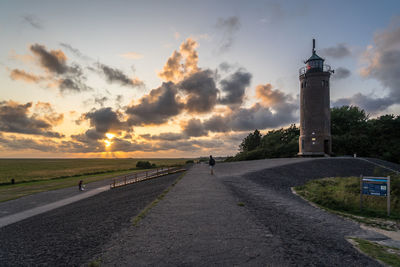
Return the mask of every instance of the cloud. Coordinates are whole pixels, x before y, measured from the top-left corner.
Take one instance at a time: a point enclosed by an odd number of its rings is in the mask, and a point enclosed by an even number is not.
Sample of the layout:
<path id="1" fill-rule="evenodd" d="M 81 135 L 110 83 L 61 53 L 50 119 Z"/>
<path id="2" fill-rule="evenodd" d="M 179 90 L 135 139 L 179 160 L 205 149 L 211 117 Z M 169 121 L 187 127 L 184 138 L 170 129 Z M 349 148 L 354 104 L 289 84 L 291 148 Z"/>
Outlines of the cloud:
<path id="1" fill-rule="evenodd" d="M 332 102 L 334 106 L 345 105 L 356 105 L 371 113 L 378 113 L 383 111 L 392 105 L 400 103 L 400 48 L 400 28 L 399 21 L 394 21 L 387 29 L 377 32 L 374 36 L 374 45 L 369 45 L 362 56 L 362 60 L 365 64 L 360 71 L 361 75 L 367 78 L 377 79 L 384 87 L 389 89 L 387 96 L 375 96 L 371 94 L 365 94 L 359 93 L 347 98 L 341 98 Z"/>
<path id="2" fill-rule="evenodd" d="M 5 137 L 0 134 L 0 145 L 4 148 L 6 149 L 15 151 L 16 150 L 25 150 L 30 149 L 45 152 L 56 152 L 57 150 L 57 143 L 50 139 L 41 140 L 41 141 L 30 138 L 18 138 L 14 136 L 9 137 Z"/>
<path id="3" fill-rule="evenodd" d="M 83 83 L 80 79 L 75 77 L 76 78 L 63 78 L 58 81 L 60 90 L 61 92 L 70 91 L 75 92 L 88 91 L 92 90 L 92 88 Z"/>
<path id="4" fill-rule="evenodd" d="M 340 43 L 335 46 L 322 49 L 322 54 L 327 56 L 328 57 L 340 59 L 345 57 L 351 55 L 351 51 L 348 45 L 344 43 Z"/>
<path id="5" fill-rule="evenodd" d="M 203 113 L 210 112 L 216 104 L 217 102 L 218 89 L 217 88 L 213 77 L 214 73 L 210 70 L 203 70 L 195 73 L 188 77 L 178 84 L 179 89 L 186 93 L 186 98 L 185 109 L 190 112 L 197 113 Z"/>
<path id="6" fill-rule="evenodd" d="M 234 109 L 229 113 L 224 116 L 218 115 L 213 116 L 203 122 L 205 130 L 213 132 L 245 131 L 259 129 L 273 128 L 283 126 L 297 121 L 297 117 L 296 112 L 298 109 L 297 101 L 290 96 L 277 89 L 272 89 L 272 84 L 266 84 L 256 86 L 256 95 L 260 102 L 258 102 L 249 108 L 238 108 Z"/>
<path id="7" fill-rule="evenodd" d="M 163 68 L 163 70 L 158 73 L 158 76 L 165 81 L 170 81 L 176 83 L 182 81 L 186 77 L 198 71 L 199 70 L 197 65 L 198 61 L 198 54 L 196 50 L 197 42 L 190 38 L 189 38 L 180 45 L 179 52 L 175 50 L 167 61 Z"/>
<path id="8" fill-rule="evenodd" d="M 39 75 L 25 72 L 24 70 L 15 69 L 10 72 L 10 78 L 14 80 L 21 80 L 29 83 L 46 84 L 46 87 L 58 87 L 61 92 L 71 91 L 72 92 L 78 92 L 91 90 L 93 89 L 85 84 L 86 77 L 85 77 L 81 68 L 78 64 L 67 65 L 67 58 L 63 51 L 59 50 L 47 50 L 45 46 L 37 44 L 30 45 L 30 50 L 38 61 L 40 67 L 46 71 L 46 76 Z"/>
<path id="9" fill-rule="evenodd" d="M 218 51 L 222 53 L 230 49 L 232 46 L 234 42 L 236 32 L 240 29 L 240 21 L 238 17 L 236 16 L 231 16 L 233 17 L 223 18 L 219 18 L 216 25 L 217 30 L 219 30 L 221 38 L 220 38 Z"/>
<path id="10" fill-rule="evenodd" d="M 33 54 L 39 58 L 41 66 L 45 69 L 50 72 L 54 72 L 58 74 L 63 74 L 69 71 L 69 67 L 66 64 L 67 57 L 66 56 L 61 50 L 55 50 L 47 51 L 46 47 L 42 45 L 36 44 L 30 45 L 30 49 Z"/>
<path id="11" fill-rule="evenodd" d="M 88 112 L 82 115 L 83 119 L 89 120 L 91 127 L 94 127 L 95 132 L 89 132 L 86 136 L 95 137 L 91 139 L 99 139 L 99 137 L 103 137 L 108 132 L 116 132 L 122 130 L 129 130 L 129 126 L 127 124 L 122 118 L 123 114 L 117 110 L 118 111 L 113 111 L 111 107 L 105 107 L 107 108 L 102 108 Z"/>
<path id="12" fill-rule="evenodd" d="M 41 20 L 37 17 L 31 14 L 27 14 L 22 16 L 23 21 L 29 24 L 33 27 L 40 30 L 44 28 L 43 27 Z"/>
<path id="13" fill-rule="evenodd" d="M 205 129 L 202 123 L 199 119 L 192 119 L 187 122 L 182 124 L 183 132 L 186 136 L 191 137 L 197 137 L 204 136 L 208 135 L 208 133 Z"/>
<path id="14" fill-rule="evenodd" d="M 94 102 L 95 104 L 99 104 L 102 107 L 104 107 L 105 102 L 109 101 L 109 98 L 105 96 L 101 97 L 100 95 L 99 97 L 95 96 L 94 98 Z"/>
<path id="15" fill-rule="evenodd" d="M 143 87 L 144 85 L 143 81 L 142 81 L 137 78 L 130 79 L 132 78 L 130 78 L 120 70 L 115 68 L 113 68 L 103 64 L 99 64 L 97 65 L 104 75 L 105 75 L 106 79 L 109 83 L 113 83 L 116 82 L 122 85 L 127 86 L 134 87 L 132 88 L 139 87 Z"/>
<path id="16" fill-rule="evenodd" d="M 340 98 L 334 101 L 332 101 L 332 105 L 337 107 L 344 106 L 357 106 L 369 112 L 374 114 L 386 109 L 390 106 L 396 103 L 395 99 L 388 97 L 384 97 L 378 98 L 371 95 L 366 95 L 359 93 L 347 98 Z"/>
<path id="17" fill-rule="evenodd" d="M 350 70 L 349 70 L 346 68 L 342 67 L 338 67 L 332 75 L 332 79 L 336 80 L 348 78 L 351 74 Z"/>
<path id="18" fill-rule="evenodd" d="M 272 84 L 268 83 L 264 85 L 258 85 L 256 88 L 256 96 L 260 101 L 261 99 L 261 104 L 268 107 L 278 107 L 288 101 L 292 100 L 290 96 L 285 94 L 281 91 L 277 89 L 272 89 Z"/>
<path id="19" fill-rule="evenodd" d="M 140 59 L 144 57 L 142 54 L 134 52 L 127 52 L 129 53 L 120 54 L 119 56 L 124 58 L 131 59 Z"/>
<path id="20" fill-rule="evenodd" d="M 184 106 L 180 99 L 177 95 L 177 87 L 171 82 L 163 83 L 159 88 L 151 90 L 149 94 L 142 97 L 137 105 L 132 105 L 127 108 L 126 113 L 129 115 L 128 122 L 131 125 L 161 124 L 166 122 L 170 118 L 179 114 L 183 110 Z"/>
<path id="21" fill-rule="evenodd" d="M 220 83 L 222 92 L 227 94 L 219 100 L 220 103 L 226 105 L 240 106 L 244 100 L 245 91 L 246 87 L 250 85 L 252 75 L 248 72 L 242 70 L 238 70 L 238 71 L 231 75 L 227 79 L 223 79 Z"/>
<path id="22" fill-rule="evenodd" d="M 85 55 L 78 49 L 73 47 L 69 44 L 65 43 L 60 43 L 60 46 L 64 47 L 66 49 L 72 53 L 77 57 L 81 58 L 85 60 L 91 60 L 91 58 Z"/>
<path id="23" fill-rule="evenodd" d="M 139 136 L 147 140 L 151 140 L 170 141 L 175 141 L 185 139 L 187 139 L 187 136 L 181 133 L 165 132 L 167 133 L 161 133 L 157 135 L 144 134 Z"/>
<path id="24" fill-rule="evenodd" d="M 229 72 L 233 68 L 235 67 L 227 62 L 223 62 L 219 64 L 218 69 L 222 71 L 223 72 Z"/>
<path id="25" fill-rule="evenodd" d="M 15 69 L 10 72 L 10 78 L 14 80 L 20 80 L 24 81 L 28 83 L 37 83 L 44 79 L 43 78 L 43 77 L 35 75 L 35 74 L 25 72 L 24 70 Z"/>
<path id="26" fill-rule="evenodd" d="M 35 107 L 38 113 L 31 113 L 30 110 L 33 106 L 31 101 L 25 104 L 20 104 L 11 100 L 9 101 L 4 101 L 0 102 L 0 131 L 7 132 L 19 133 L 23 134 L 42 135 L 42 136 L 60 138 L 65 136 L 52 130 L 53 126 L 57 125 L 63 121 L 63 114 L 59 114 L 54 111 L 49 103 L 45 103 L 39 102 Z"/>

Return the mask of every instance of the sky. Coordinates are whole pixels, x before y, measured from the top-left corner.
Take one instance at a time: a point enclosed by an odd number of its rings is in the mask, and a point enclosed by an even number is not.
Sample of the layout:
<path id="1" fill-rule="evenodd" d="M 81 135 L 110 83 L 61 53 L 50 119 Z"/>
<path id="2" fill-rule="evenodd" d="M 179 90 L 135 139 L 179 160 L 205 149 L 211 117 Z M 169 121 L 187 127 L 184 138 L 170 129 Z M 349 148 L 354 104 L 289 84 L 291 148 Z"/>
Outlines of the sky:
<path id="1" fill-rule="evenodd" d="M 400 115 L 400 1 L 388 1 L 170 1 L 20 1 L 0 0 L 0 158 L 85 158 L 89 157 L 120 158 L 126 157 L 143 158 L 218 156 L 236 155 L 242 139 L 257 128 L 261 133 L 299 123 L 299 70 L 311 55 L 312 39 L 316 38 L 316 52 L 336 71 L 331 77 L 330 88 L 331 106 L 355 105 L 363 109 L 372 117 L 388 114 Z"/>

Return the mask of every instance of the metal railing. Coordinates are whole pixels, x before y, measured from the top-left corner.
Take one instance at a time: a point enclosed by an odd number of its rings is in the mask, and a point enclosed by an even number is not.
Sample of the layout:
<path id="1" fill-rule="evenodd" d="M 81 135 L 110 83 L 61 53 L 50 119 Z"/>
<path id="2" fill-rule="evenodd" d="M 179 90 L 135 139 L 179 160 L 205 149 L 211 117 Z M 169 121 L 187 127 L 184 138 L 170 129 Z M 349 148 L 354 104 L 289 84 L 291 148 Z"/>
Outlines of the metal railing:
<path id="1" fill-rule="evenodd" d="M 158 168 L 145 171 L 132 173 L 127 175 L 120 176 L 113 179 L 110 185 L 111 189 L 131 184 L 159 177 L 166 175 L 175 173 L 185 171 L 186 169 L 179 167 L 162 167 Z"/>
<path id="2" fill-rule="evenodd" d="M 314 68 L 308 69 L 307 66 L 305 66 L 299 69 L 299 76 L 305 75 L 306 73 L 321 72 L 331 72 L 332 70 L 330 65 L 324 64 L 322 69 L 320 68 Z"/>

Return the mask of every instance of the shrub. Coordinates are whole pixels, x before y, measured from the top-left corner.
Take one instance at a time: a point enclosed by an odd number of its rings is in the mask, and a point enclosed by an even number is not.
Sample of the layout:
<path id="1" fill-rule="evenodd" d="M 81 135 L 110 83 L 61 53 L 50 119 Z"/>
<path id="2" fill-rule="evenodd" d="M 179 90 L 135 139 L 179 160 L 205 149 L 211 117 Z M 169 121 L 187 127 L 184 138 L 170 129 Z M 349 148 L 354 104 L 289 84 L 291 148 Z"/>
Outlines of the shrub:
<path id="1" fill-rule="evenodd" d="M 148 161 L 139 161 L 136 163 L 136 167 L 139 168 L 144 169 L 148 169 L 154 166 L 155 168 L 155 164 L 152 164 Z"/>

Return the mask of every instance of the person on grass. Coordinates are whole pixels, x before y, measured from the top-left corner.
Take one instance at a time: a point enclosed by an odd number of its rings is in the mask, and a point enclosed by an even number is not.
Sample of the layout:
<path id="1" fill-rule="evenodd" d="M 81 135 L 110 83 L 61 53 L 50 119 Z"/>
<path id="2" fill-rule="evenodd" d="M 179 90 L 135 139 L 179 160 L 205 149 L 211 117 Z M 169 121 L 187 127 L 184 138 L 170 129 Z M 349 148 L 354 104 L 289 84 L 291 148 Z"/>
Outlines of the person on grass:
<path id="1" fill-rule="evenodd" d="M 80 180 L 78 185 L 79 189 L 79 191 L 84 191 L 83 180 Z"/>

